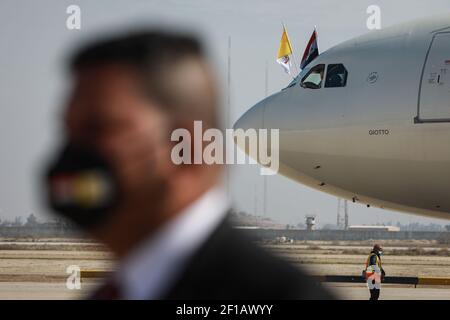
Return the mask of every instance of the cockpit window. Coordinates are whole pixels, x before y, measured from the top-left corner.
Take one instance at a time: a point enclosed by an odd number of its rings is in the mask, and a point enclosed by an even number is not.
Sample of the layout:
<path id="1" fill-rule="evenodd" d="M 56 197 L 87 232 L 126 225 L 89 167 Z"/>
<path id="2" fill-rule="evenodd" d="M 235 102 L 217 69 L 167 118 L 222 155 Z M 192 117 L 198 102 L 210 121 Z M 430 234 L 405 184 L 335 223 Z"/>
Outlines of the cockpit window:
<path id="1" fill-rule="evenodd" d="M 293 80 L 287 85 L 287 87 L 282 90 L 287 89 L 293 87 L 299 83 L 301 78 L 308 72 L 309 72 L 309 68 L 304 68 L 306 69 L 301 70 L 298 75 L 294 77 L 296 78 L 291 79 Z"/>
<path id="2" fill-rule="evenodd" d="M 297 80 L 295 77 L 288 85 L 286 88 L 283 89 L 285 89 L 293 87 L 297 82 Z"/>
<path id="3" fill-rule="evenodd" d="M 321 88 L 322 81 L 324 76 L 325 65 L 324 64 L 320 64 L 311 68 L 309 72 L 303 77 L 301 83 L 300 82 L 301 87 L 306 88 L 313 89 L 317 89 Z"/>
<path id="4" fill-rule="evenodd" d="M 326 77 L 325 86 L 326 88 L 331 87 L 345 87 L 346 85 L 348 72 L 347 71 L 343 64 L 329 64 L 327 68 L 327 73 Z"/>

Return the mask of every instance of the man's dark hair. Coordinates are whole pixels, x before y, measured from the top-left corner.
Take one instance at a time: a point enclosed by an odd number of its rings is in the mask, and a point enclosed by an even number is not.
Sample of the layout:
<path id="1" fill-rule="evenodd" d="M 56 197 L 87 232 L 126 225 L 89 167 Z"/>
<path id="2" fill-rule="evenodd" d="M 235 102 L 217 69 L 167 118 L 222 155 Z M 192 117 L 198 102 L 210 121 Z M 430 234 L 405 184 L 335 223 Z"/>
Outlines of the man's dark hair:
<path id="1" fill-rule="evenodd" d="M 135 66 L 140 69 L 144 69 L 149 68 L 153 69 L 168 62 L 174 63 L 179 59 L 188 56 L 192 56 L 203 57 L 203 50 L 198 40 L 191 36 L 165 32 L 163 31 L 138 31 L 91 44 L 83 48 L 72 57 L 71 64 L 71 68 L 75 71 L 84 67 L 95 66 L 108 63 L 124 63 Z"/>
<path id="2" fill-rule="evenodd" d="M 205 59 L 203 47 L 195 37 L 186 34 L 154 30 L 149 31 L 139 31 L 113 37 L 84 47 L 73 56 L 70 62 L 71 70 L 75 72 L 88 68 L 111 64 L 122 64 L 132 67 L 140 78 L 145 93 L 174 116 L 181 114 L 185 117 L 190 116 L 198 120 L 205 120 L 212 125 L 216 124 L 215 117 L 215 108 L 217 101 L 212 75 L 202 66 Z M 183 74 L 179 68 L 187 61 L 195 61 L 205 78 L 203 82 L 190 81 L 189 76 L 193 73 L 192 68 Z M 197 75 L 196 79 L 202 78 Z"/>

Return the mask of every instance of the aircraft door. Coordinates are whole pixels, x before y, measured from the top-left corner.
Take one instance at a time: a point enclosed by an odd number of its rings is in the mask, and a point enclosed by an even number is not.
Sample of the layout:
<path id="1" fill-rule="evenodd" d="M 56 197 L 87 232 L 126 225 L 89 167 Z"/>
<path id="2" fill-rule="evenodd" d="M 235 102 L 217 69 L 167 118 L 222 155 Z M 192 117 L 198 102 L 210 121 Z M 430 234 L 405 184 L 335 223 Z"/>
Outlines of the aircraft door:
<path id="1" fill-rule="evenodd" d="M 419 122 L 450 122 L 450 33 L 439 33 L 433 36 L 432 43 L 427 56 L 422 76 L 419 100 Z"/>

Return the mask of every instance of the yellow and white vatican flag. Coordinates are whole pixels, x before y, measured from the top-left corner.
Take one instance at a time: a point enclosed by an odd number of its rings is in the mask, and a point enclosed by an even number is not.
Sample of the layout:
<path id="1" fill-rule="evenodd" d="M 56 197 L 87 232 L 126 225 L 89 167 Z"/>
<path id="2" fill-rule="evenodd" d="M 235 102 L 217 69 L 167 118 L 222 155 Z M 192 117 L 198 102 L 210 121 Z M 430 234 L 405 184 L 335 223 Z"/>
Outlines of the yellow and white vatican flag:
<path id="1" fill-rule="evenodd" d="M 283 33 L 281 39 L 279 50 L 278 49 L 277 61 L 289 75 L 290 73 L 291 61 L 291 57 L 293 50 L 285 27 L 283 25 Z"/>

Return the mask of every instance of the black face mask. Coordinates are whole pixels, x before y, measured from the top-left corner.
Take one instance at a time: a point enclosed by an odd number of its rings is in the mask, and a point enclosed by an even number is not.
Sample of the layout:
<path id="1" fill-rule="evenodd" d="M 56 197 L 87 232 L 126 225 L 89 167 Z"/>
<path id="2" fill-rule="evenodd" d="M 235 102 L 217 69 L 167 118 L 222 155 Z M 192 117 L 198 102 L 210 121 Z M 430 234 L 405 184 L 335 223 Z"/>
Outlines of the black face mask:
<path id="1" fill-rule="evenodd" d="M 118 200 L 118 186 L 114 177 L 113 172 L 107 163 L 102 157 L 92 150 L 88 148 L 67 144 L 61 151 L 55 160 L 50 166 L 46 173 L 45 180 L 47 195 L 47 201 L 50 208 L 60 215 L 71 220 L 85 230 L 93 228 L 104 223 L 109 217 Z"/>

